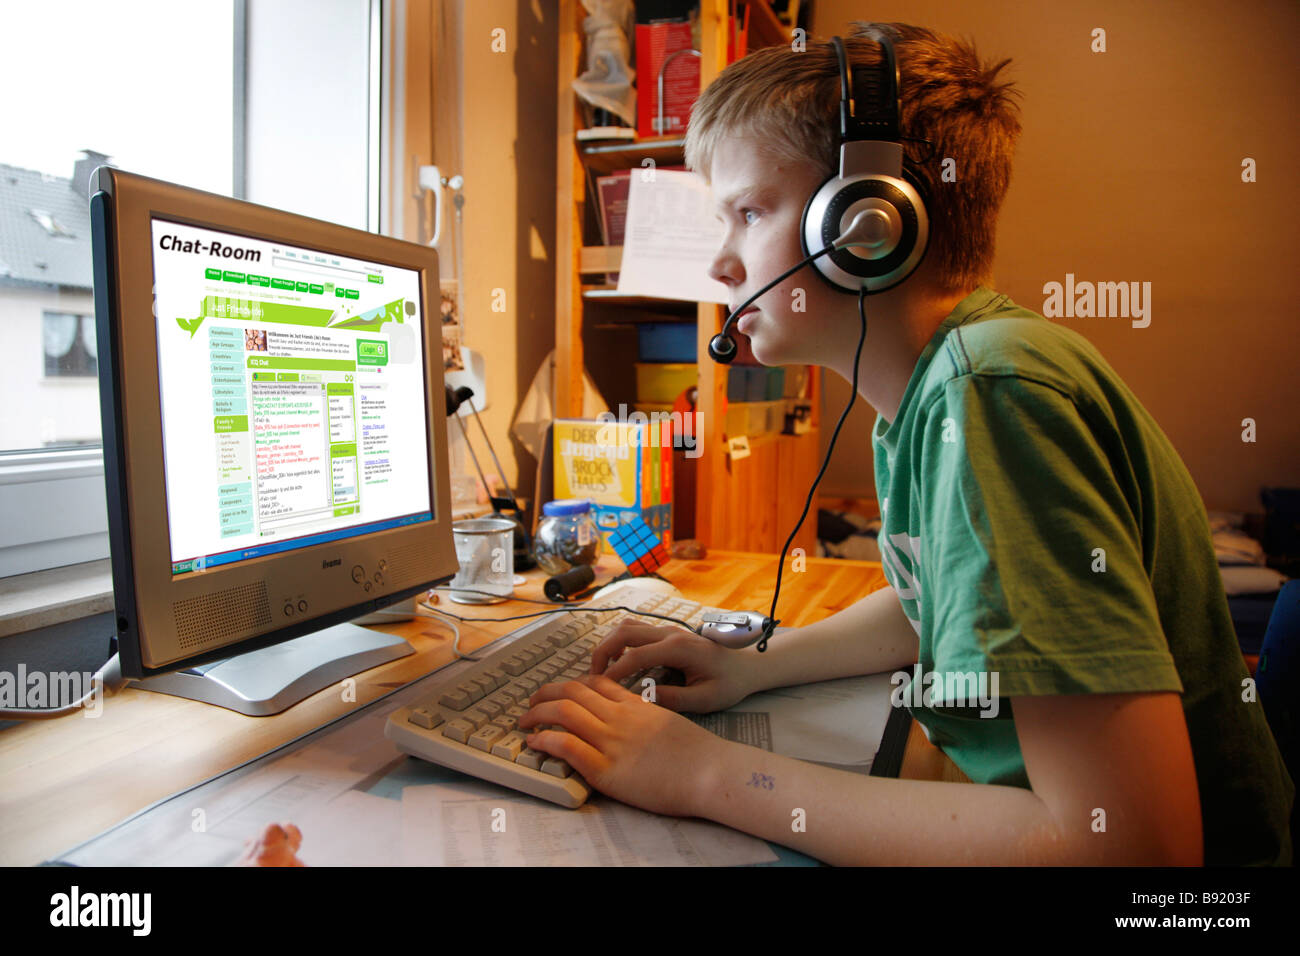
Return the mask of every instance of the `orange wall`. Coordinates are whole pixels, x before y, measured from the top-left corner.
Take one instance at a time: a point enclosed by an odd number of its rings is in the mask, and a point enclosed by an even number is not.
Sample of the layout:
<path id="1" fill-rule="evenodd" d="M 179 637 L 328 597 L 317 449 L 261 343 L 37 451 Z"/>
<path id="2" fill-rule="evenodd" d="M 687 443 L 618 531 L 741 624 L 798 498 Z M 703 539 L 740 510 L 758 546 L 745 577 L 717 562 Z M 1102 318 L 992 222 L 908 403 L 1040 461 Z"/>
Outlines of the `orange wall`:
<path id="1" fill-rule="evenodd" d="M 1075 280 L 1152 282 L 1152 322 L 1139 329 L 1123 318 L 1060 319 L 1097 345 L 1164 429 L 1187 465 L 1209 508 L 1257 512 L 1262 485 L 1300 486 L 1300 324 L 1290 284 L 1296 272 L 1300 180 L 1293 171 L 1300 140 L 1295 119 L 1300 70 L 1293 39 L 1300 33 L 1300 6 L 1289 0 L 1226 5 L 1203 0 L 1022 4 L 937 0 L 864 4 L 858 0 L 817 0 L 811 32 L 819 40 L 845 30 L 854 18 L 906 22 L 973 39 L 983 59 L 1012 57 L 1009 74 L 1022 89 L 1022 135 L 1012 184 L 1000 222 L 994 284 L 1018 303 L 1042 312 L 1045 282 Z M 874 414 L 863 407 L 850 419 L 822 488 L 825 495 L 872 495 L 869 437 Z M 848 385 L 828 374 L 825 413 L 832 420 L 847 399 Z M 1258 162 L 1257 183 L 1241 182 L 1241 162 L 1247 156 Z M 1091 32 L 1106 29 L 1107 53 L 1091 53 Z M 1257 422 L 1256 443 L 1241 441 L 1243 418 Z"/>

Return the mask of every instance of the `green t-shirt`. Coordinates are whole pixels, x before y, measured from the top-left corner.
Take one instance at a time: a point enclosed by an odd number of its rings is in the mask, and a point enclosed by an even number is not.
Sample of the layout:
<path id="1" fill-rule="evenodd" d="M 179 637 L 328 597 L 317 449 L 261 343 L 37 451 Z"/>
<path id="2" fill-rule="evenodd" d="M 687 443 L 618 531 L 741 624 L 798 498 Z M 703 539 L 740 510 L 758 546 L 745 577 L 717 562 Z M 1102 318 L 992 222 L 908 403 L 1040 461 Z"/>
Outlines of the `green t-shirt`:
<path id="1" fill-rule="evenodd" d="M 1015 696 L 1180 691 L 1199 783 L 1206 864 L 1289 863 L 1289 815 L 1295 791 L 1257 700 L 1242 701 L 1247 672 L 1234 632 L 1201 498 L 1181 460 L 1162 431 L 1100 354 L 1081 336 L 983 287 L 962 301 L 939 327 L 918 359 L 893 424 L 878 417 L 874 428 L 875 478 L 883 525 L 878 539 L 885 571 L 919 637 L 918 671 L 902 696 L 929 736 L 975 782 L 1029 787 L 1009 699 Z"/>

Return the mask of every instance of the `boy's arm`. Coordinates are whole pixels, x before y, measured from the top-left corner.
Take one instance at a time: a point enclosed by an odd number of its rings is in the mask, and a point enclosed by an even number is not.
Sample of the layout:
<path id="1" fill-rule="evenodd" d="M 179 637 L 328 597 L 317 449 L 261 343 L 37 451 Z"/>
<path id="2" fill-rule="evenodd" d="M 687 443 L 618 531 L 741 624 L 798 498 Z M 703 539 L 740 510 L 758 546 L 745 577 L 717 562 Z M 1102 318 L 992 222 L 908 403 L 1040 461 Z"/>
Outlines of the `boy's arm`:
<path id="1" fill-rule="evenodd" d="M 1201 816 L 1193 761 L 1179 694 L 1170 693 L 1015 698 L 1012 705 L 1032 790 L 1006 786 L 886 779 L 849 774 L 741 745 L 727 744 L 701 762 L 693 813 L 790 847 L 832 864 L 913 865 L 1202 865 Z M 793 829 L 801 810 L 804 831 Z"/>
<path id="2" fill-rule="evenodd" d="M 758 690 L 894 670 L 917 662 L 919 638 L 904 613 L 894 588 L 886 586 L 872 593 L 848 607 L 816 623 L 774 636 L 762 656 L 749 650 L 756 658 L 748 662 L 754 677 L 752 682 Z"/>
<path id="3" fill-rule="evenodd" d="M 1032 788 L 875 778 L 819 766 L 725 740 L 599 675 L 540 688 L 519 728 L 549 725 L 528 738 L 528 745 L 563 759 L 601 792 L 652 812 L 708 818 L 834 864 L 915 864 L 1199 865 L 1202 861 L 1201 814 L 1191 749 L 1178 693 L 1147 693 L 1013 698 L 1016 726 Z"/>

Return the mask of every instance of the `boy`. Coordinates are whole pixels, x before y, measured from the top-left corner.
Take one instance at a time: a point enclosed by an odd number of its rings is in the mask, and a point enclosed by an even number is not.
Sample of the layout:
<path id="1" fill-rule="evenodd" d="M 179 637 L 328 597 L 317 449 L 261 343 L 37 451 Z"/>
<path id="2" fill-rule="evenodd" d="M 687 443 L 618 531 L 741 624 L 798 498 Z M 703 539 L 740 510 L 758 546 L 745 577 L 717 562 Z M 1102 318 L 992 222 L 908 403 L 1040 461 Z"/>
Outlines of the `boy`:
<path id="1" fill-rule="evenodd" d="M 727 650 L 679 629 L 626 624 L 595 649 L 589 677 L 540 689 L 519 726 L 559 725 L 530 736 L 529 745 L 565 759 L 598 790 L 653 811 L 710 818 L 836 864 L 1234 864 L 1291 862 L 1288 820 L 1295 791 L 1256 700 L 1242 700 L 1246 672 L 1232 629 L 1200 498 L 1172 445 L 1087 340 L 989 290 L 996 224 L 1020 127 L 1010 89 L 970 46 L 912 26 L 892 24 L 901 78 L 902 136 L 931 141 L 934 159 L 920 170 L 927 187 L 932 229 L 927 257 L 909 279 L 866 300 L 869 330 L 858 368 L 859 394 L 879 412 L 873 437 L 884 568 L 891 585 L 824 621 L 774 637 L 767 653 Z M 710 273 L 730 288 L 733 307 L 803 257 L 798 235 L 803 206 L 836 163 L 839 74 L 828 43 L 761 50 L 728 67 L 696 103 L 687 137 L 687 163 L 710 180 L 726 234 Z M 912 713 L 974 784 L 880 779 L 845 773 L 721 740 L 673 712 L 720 710 L 761 689 L 916 665 L 933 674 L 980 672 L 1002 697 L 996 717 L 918 695 Z M 839 294 L 805 268 L 761 297 L 737 325 L 767 365 L 816 363 L 851 381 L 860 327 L 856 297 Z M 684 671 L 687 687 L 661 687 L 654 707 L 615 682 L 661 663 Z M 851 64 L 874 67 L 880 48 L 863 26 L 845 43 Z M 939 161 L 955 159 L 956 182 L 941 180 Z M 803 809 L 806 831 L 791 831 L 794 809 Z"/>

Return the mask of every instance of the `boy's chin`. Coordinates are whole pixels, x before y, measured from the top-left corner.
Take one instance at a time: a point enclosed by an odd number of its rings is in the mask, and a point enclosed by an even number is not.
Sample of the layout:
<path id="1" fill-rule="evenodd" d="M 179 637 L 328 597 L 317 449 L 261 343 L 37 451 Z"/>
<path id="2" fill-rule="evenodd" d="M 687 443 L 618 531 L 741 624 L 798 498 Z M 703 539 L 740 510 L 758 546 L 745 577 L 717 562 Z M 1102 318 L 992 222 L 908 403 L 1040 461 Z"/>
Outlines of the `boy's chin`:
<path id="1" fill-rule="evenodd" d="M 790 343 L 775 342 L 758 337 L 751 336 L 751 350 L 754 356 L 762 365 L 770 367 L 799 364 L 806 364 L 808 360 L 797 356 Z"/>

